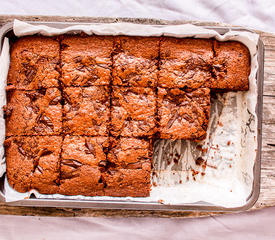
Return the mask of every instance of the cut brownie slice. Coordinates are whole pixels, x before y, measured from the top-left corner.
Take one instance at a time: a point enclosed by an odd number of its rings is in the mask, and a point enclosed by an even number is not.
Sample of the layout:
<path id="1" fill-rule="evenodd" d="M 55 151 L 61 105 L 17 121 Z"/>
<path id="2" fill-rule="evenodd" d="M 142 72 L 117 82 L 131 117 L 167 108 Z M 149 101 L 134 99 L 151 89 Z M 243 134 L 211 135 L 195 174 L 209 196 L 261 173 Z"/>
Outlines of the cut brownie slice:
<path id="1" fill-rule="evenodd" d="M 59 193 L 65 195 L 82 195 L 89 196 L 104 195 L 103 190 L 104 186 L 101 175 L 101 171 L 105 171 L 105 167 L 107 166 L 106 156 L 105 152 L 108 147 L 108 137 L 94 137 L 72 136 L 66 136 L 63 143 L 62 150 L 61 170 L 60 179 L 60 184 Z"/>
<path id="2" fill-rule="evenodd" d="M 95 196 L 103 196 L 104 194 L 103 190 L 104 186 L 102 179 L 102 174 L 99 168 L 95 168 L 87 165 L 81 165 L 77 162 L 61 161 L 61 184 L 59 190 L 59 194 L 66 195 L 72 195 Z"/>
<path id="3" fill-rule="evenodd" d="M 151 185 L 150 180 L 151 170 L 152 148 L 152 141 L 143 139 L 121 137 L 120 139 L 112 138 L 110 139 L 110 143 L 109 152 L 107 156 L 108 163 L 107 166 L 106 171 L 104 171 L 102 176 L 105 187 L 104 190 L 106 196 L 123 197 L 129 196 L 134 197 L 144 197 L 149 196 Z"/>
<path id="4" fill-rule="evenodd" d="M 114 138 L 110 138 L 110 150 L 108 154 L 108 161 L 113 166 L 117 168 L 134 169 L 144 169 L 142 168 L 150 169 L 152 156 L 152 141 L 144 139 L 132 138 L 128 138 L 122 137 L 118 139 Z"/>
<path id="5" fill-rule="evenodd" d="M 44 194 L 52 194 L 58 192 L 59 172 L 59 159 L 61 148 L 62 136 L 37 136 L 27 137 L 21 136 L 23 137 L 13 137 L 9 138 L 5 141 L 5 145 L 7 169 L 7 176 L 9 184 L 18 192 L 26 192 L 35 189 Z"/>
<path id="6" fill-rule="evenodd" d="M 155 123 L 156 103 L 156 97 L 152 89 L 148 88 L 136 87 L 120 87 L 114 86 L 112 94 L 111 119 L 111 134 L 114 136 L 125 136 L 134 137 L 151 136 L 155 133 L 156 129 Z"/>
<path id="7" fill-rule="evenodd" d="M 11 56 L 10 67 L 8 77 L 7 84 L 17 89 L 26 90 L 33 90 L 43 88 L 54 87 L 58 87 L 58 82 L 59 74 L 58 70 L 59 52 L 60 47 L 58 41 L 51 38 L 39 36 L 31 36 L 29 37 L 24 37 L 20 38 L 12 45 L 11 52 Z"/>
<path id="8" fill-rule="evenodd" d="M 75 87 L 63 88 L 64 106 L 63 132 L 67 134 L 76 135 L 106 136 L 108 135 L 109 116 L 110 112 L 109 107 L 110 103 L 109 98 L 109 90 L 107 86 L 94 86 L 85 88 Z"/>
<path id="9" fill-rule="evenodd" d="M 160 138 L 167 139 L 185 139 L 200 140 L 205 138 L 207 129 L 210 112 L 210 90 L 207 88 L 202 88 L 195 90 L 191 90 L 169 89 L 158 88 L 158 110 L 159 126 Z"/>
<path id="10" fill-rule="evenodd" d="M 104 191 L 106 196 L 121 197 L 125 197 L 129 196 L 134 197 L 145 197 L 149 196 L 151 187 L 150 178 L 151 173 L 150 169 L 110 169 L 103 174 L 103 178 L 105 185 Z"/>
<path id="11" fill-rule="evenodd" d="M 61 41 L 61 45 L 62 47 L 61 51 L 62 71 L 62 78 L 61 80 L 65 86 L 82 86 L 103 85 L 107 85 L 110 83 L 111 73 L 112 60 L 111 56 L 113 49 L 113 37 L 107 36 L 79 36 L 65 35 Z"/>
<path id="12" fill-rule="evenodd" d="M 206 82 L 205 86 L 213 89 L 232 90 L 240 90 L 244 91 L 249 89 L 249 83 L 248 79 L 250 72 L 250 54 L 248 48 L 240 42 L 232 41 L 228 41 L 224 42 L 214 41 L 214 48 L 215 54 L 213 66 L 213 74 L 216 77 L 209 82 Z"/>
<path id="13" fill-rule="evenodd" d="M 110 150 L 107 157 L 108 161 L 108 166 L 107 171 L 103 172 L 103 181 L 105 185 L 104 191 L 106 196 L 124 197 L 128 196 L 135 197 L 144 197 L 149 196 L 151 186 L 150 181 L 151 170 L 152 148 L 152 141 L 143 139 L 131 138 L 126 138 L 122 137 L 118 139 L 112 138 L 110 140 Z"/>
<path id="14" fill-rule="evenodd" d="M 113 85 L 127 86 L 150 87 L 155 86 L 157 81 L 157 68 L 159 52 L 159 38 L 149 37 L 134 37 L 120 36 L 116 38 L 116 50 L 117 54 L 113 58 Z"/>
<path id="15" fill-rule="evenodd" d="M 211 67 L 213 59 L 212 40 L 206 39 L 175 38 L 169 37 L 162 37 L 160 44 L 160 60 L 159 83 L 159 87 L 170 88 L 181 88 L 185 87 L 195 89 L 201 87 L 207 81 L 211 80 Z"/>
<path id="16" fill-rule="evenodd" d="M 106 152 L 108 148 L 109 144 L 108 137 L 99 137 L 77 136 L 71 136 L 67 135 L 64 139 L 62 149 L 62 162 L 69 159 L 78 161 L 82 165 L 88 165 L 94 167 L 104 167 L 106 164 Z"/>
<path id="17" fill-rule="evenodd" d="M 60 103 L 61 99 L 61 95 L 60 91 L 56 88 L 51 88 L 47 89 L 35 90 L 30 91 L 12 90 L 7 91 L 7 104 L 4 108 L 6 121 L 6 136 L 23 135 L 56 135 L 61 132 L 62 124 L 62 107 Z"/>

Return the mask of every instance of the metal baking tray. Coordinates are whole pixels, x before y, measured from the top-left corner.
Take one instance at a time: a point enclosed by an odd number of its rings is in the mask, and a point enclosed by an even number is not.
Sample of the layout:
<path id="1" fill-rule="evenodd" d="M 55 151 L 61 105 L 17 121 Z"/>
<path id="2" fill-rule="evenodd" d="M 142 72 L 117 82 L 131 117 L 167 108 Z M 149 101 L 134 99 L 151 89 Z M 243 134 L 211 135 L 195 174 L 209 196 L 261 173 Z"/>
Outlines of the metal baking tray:
<path id="1" fill-rule="evenodd" d="M 242 211 L 251 208 L 256 202 L 259 196 L 260 190 L 260 166 L 261 156 L 262 134 L 261 126 L 262 124 L 262 106 L 263 90 L 264 68 L 264 45 L 260 38 L 258 44 L 258 60 L 259 68 L 256 76 L 257 80 L 258 93 L 257 100 L 257 108 L 256 113 L 258 117 L 258 122 L 257 137 L 258 141 L 257 152 L 254 167 L 254 175 L 252 191 L 244 206 L 233 208 L 228 208 L 217 206 L 204 202 L 188 204 L 166 205 L 159 203 L 145 203 L 129 201 L 107 200 L 81 200 L 47 199 L 38 199 L 32 196 L 28 199 L 12 202 L 6 202 L 7 205 L 16 206 L 54 207 L 85 208 L 108 209 L 121 209 L 144 210 L 192 211 Z M 125 19 L 113 18 L 99 19 L 95 18 L 93 21 L 87 22 L 27 22 L 33 24 L 43 24 L 52 27 L 59 28 L 63 28 L 74 25 L 81 24 L 81 25 L 93 23 L 133 22 L 140 24 L 163 25 L 173 25 L 184 24 L 184 22 L 176 21 L 165 21 L 154 19 Z M 13 31 L 13 21 L 4 25 L 0 30 L 0 49 L 1 51 L 4 37 L 15 38 Z M 245 31 L 254 32 L 250 30 L 238 27 L 224 27 L 202 26 L 205 28 L 214 30 L 221 34 L 224 34 L 230 30 L 239 31 Z M 0 201 L 5 203 L 4 183 L 5 175 L 0 178 Z"/>

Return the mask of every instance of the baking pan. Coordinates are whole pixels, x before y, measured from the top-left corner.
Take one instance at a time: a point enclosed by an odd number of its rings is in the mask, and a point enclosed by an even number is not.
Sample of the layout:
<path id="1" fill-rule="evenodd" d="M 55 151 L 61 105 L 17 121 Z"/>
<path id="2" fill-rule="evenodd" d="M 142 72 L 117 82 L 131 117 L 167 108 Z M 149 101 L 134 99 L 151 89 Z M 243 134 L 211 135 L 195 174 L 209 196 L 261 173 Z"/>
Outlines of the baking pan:
<path id="1" fill-rule="evenodd" d="M 252 191 L 244 206 L 233 208 L 228 208 L 212 205 L 206 202 L 202 202 L 187 204 L 166 205 L 158 202 L 143 202 L 145 203 L 123 200 L 81 200 L 47 199 L 39 199 L 32 196 L 28 199 L 12 202 L 7 202 L 6 205 L 19 206 L 55 207 L 86 208 L 109 209 L 122 209 L 145 210 L 161 210 L 180 211 L 178 210 L 187 211 L 240 211 L 248 209 L 254 205 L 258 198 L 260 190 L 260 169 L 261 149 L 262 133 L 261 129 L 262 117 L 262 103 L 263 89 L 264 67 L 264 47 L 262 42 L 259 38 L 258 45 L 258 71 L 256 76 L 258 91 L 256 111 L 258 121 L 257 128 L 257 151 L 253 171 L 254 171 L 253 186 Z M 96 23 L 103 22 L 101 23 L 120 22 L 133 22 L 141 24 L 162 25 L 184 24 L 184 22 L 173 22 L 150 19 L 116 19 L 96 20 L 93 22 L 82 23 L 76 22 L 28 22 L 32 24 L 41 24 L 57 28 L 63 28 L 74 25 Z M 15 37 L 13 30 L 13 22 L 9 22 L 0 29 L 0 49 L 2 46 L 4 37 L 13 38 Z M 237 27 L 220 27 L 204 26 L 204 28 L 214 30 L 221 34 L 224 34 L 230 30 L 239 31 L 245 31 L 254 32 L 250 30 Z M 0 178 L 0 201 L 5 202 L 4 183 L 5 176 Z"/>

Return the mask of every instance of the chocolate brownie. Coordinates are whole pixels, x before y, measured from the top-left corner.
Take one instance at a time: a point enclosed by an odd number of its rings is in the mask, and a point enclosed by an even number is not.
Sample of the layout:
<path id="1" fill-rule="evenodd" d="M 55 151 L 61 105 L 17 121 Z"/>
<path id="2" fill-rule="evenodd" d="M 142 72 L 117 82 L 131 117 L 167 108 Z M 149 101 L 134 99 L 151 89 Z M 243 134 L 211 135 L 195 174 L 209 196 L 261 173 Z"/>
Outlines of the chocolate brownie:
<path id="1" fill-rule="evenodd" d="M 107 171 L 103 171 L 103 181 L 105 185 L 104 191 L 106 196 L 124 197 L 128 196 L 137 197 L 144 197 L 149 196 L 151 184 L 150 183 L 151 166 L 152 154 L 152 141 L 144 139 L 119 137 L 119 139 L 113 138 L 110 139 L 110 148 L 109 152 L 107 156 L 108 164 Z"/>
<path id="2" fill-rule="evenodd" d="M 200 39 L 182 38 L 184 39 L 169 37 L 162 37 L 160 44 L 160 62 L 159 81 L 158 86 L 166 88 L 181 88 L 185 87 L 195 89 L 205 85 L 203 84 L 211 79 L 211 67 L 213 59 L 212 40 L 206 39 Z"/>
<path id="3" fill-rule="evenodd" d="M 151 136 L 155 133 L 156 129 L 155 121 L 156 105 L 156 98 L 155 94 L 151 88 L 133 87 L 122 87 L 114 86 L 112 94 L 111 119 L 111 127 L 110 131 L 113 136 L 120 136 L 134 137 Z"/>
<path id="4" fill-rule="evenodd" d="M 113 85 L 127 86 L 150 87 L 155 86 L 157 82 L 157 68 L 159 52 L 159 43 L 160 39 L 153 37 L 134 37 L 120 36 L 115 38 L 115 48 L 116 53 L 113 58 Z"/>
<path id="5" fill-rule="evenodd" d="M 103 189 L 104 185 L 102 181 L 101 172 L 104 171 L 107 163 L 106 158 L 105 152 L 108 147 L 108 137 L 94 137 L 72 136 L 66 136 L 63 143 L 62 150 L 61 170 L 60 179 L 60 184 L 59 193 L 66 195 L 82 195 L 89 196 L 104 195 Z"/>
<path id="6" fill-rule="evenodd" d="M 52 38 L 39 36 L 20 37 L 12 46 L 11 49 L 10 59 L 11 58 L 9 71 L 8 75 L 7 84 L 17 89 L 26 90 L 33 90 L 43 88 L 54 87 L 58 87 L 58 82 L 59 74 L 58 70 L 59 52 L 60 47 L 58 41 Z"/>
<path id="7" fill-rule="evenodd" d="M 244 91 L 249 89 L 249 82 L 248 78 L 250 73 L 250 55 L 249 51 L 247 47 L 241 43 L 236 41 L 228 41 L 224 42 L 214 41 L 214 47 L 215 55 L 213 65 L 213 75 L 216 77 L 204 85 L 212 89 L 233 90 L 240 90 Z"/>
<path id="8" fill-rule="evenodd" d="M 95 168 L 88 165 L 78 165 L 78 162 L 66 161 L 61 160 L 61 176 L 60 180 L 61 184 L 59 190 L 59 194 L 66 195 L 72 195 L 95 196 L 103 196 L 104 194 L 103 190 L 104 186 L 102 180 L 102 176 L 101 172 L 99 168 Z"/>
<path id="9" fill-rule="evenodd" d="M 161 139 L 185 139 L 197 141 L 205 139 L 210 112 L 210 89 L 227 90 L 249 90 L 248 78 L 250 71 L 250 55 L 248 49 L 240 42 L 221 42 L 210 39 L 199 39 L 164 37 L 148 37 L 63 35 L 57 39 L 37 36 L 21 38 L 14 43 L 11 49 L 11 62 L 8 76 L 7 105 L 3 108 L 6 121 L 6 135 L 5 146 L 7 166 L 7 176 L 10 185 L 19 192 L 25 192 L 35 189 L 44 194 L 82 195 L 86 196 L 143 197 L 149 196 L 151 187 L 151 174 L 153 139 L 155 132 Z"/>
<path id="10" fill-rule="evenodd" d="M 108 137 L 99 137 L 77 136 L 71 136 L 67 135 L 64 139 L 62 146 L 62 161 L 70 159 L 75 159 L 83 165 L 89 165 L 93 167 L 102 167 L 106 162 L 106 152 L 108 149 L 109 144 Z"/>
<path id="11" fill-rule="evenodd" d="M 113 49 L 113 43 L 114 45 L 113 37 L 107 36 L 79 36 L 65 35 L 61 41 L 61 47 L 62 76 L 61 80 L 64 86 L 82 86 L 103 85 L 107 85 L 110 83 L 111 73 L 112 60 L 111 56 Z"/>
<path id="12" fill-rule="evenodd" d="M 104 192 L 106 196 L 121 197 L 125 197 L 129 196 L 134 197 L 145 197 L 149 196 L 151 187 L 150 179 L 151 169 L 147 164 L 148 169 L 144 168 L 140 169 L 110 169 L 103 173 L 103 179 L 105 186 Z"/>
<path id="13" fill-rule="evenodd" d="M 202 88 L 195 90 L 168 89 L 158 88 L 158 110 L 159 126 L 160 138 L 167 139 L 183 139 L 198 140 L 206 138 L 206 133 L 210 112 L 210 90 L 207 88 Z"/>
<path id="14" fill-rule="evenodd" d="M 67 134 L 76 135 L 106 136 L 108 135 L 109 117 L 110 112 L 109 107 L 110 103 L 109 96 L 109 90 L 107 86 L 92 86 L 90 87 L 68 87 L 63 89 L 64 107 L 63 128 L 63 132 Z"/>
<path id="15" fill-rule="evenodd" d="M 5 140 L 5 146 L 7 170 L 7 176 L 9 184 L 18 192 L 26 192 L 35 189 L 44 194 L 52 194 L 58 192 L 59 172 L 59 158 L 61 150 L 61 146 L 62 136 L 22 136 L 20 137 L 11 137 Z"/>
<path id="16" fill-rule="evenodd" d="M 7 104 L 4 108 L 6 121 L 6 136 L 25 135 L 56 135 L 61 133 L 62 123 L 62 107 L 60 103 L 61 99 L 61 95 L 60 91 L 56 88 L 48 88 L 50 89 L 33 90 L 27 91 L 15 90 L 11 90 L 7 91 Z"/>
<path id="17" fill-rule="evenodd" d="M 152 154 L 152 141 L 146 139 L 130 138 L 121 137 L 120 139 L 112 138 L 110 140 L 110 149 L 108 153 L 108 160 L 111 164 L 117 168 L 134 169 L 140 169 L 147 165 L 146 169 L 151 166 Z"/>

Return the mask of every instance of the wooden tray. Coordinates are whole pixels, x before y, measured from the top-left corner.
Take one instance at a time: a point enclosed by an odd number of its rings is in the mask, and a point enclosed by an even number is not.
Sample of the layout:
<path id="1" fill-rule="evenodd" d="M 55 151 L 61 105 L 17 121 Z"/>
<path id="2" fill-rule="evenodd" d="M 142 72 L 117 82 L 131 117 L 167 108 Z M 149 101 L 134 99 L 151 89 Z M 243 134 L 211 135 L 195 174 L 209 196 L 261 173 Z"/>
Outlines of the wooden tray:
<path id="1" fill-rule="evenodd" d="M 265 47 L 265 61 L 264 68 L 265 70 L 263 108 L 263 134 L 262 156 L 261 179 L 261 191 L 259 199 L 255 205 L 251 210 L 253 210 L 275 205 L 275 173 L 271 173 L 275 166 L 275 158 L 272 164 L 272 160 L 275 156 L 275 72 L 273 75 L 272 70 L 275 70 L 275 35 L 268 33 L 256 31 L 260 35 Z M 8 206 L 0 202 L 0 214 L 29 215 L 58 216 L 149 216 L 172 217 L 192 217 L 205 216 L 217 214 L 222 214 L 222 212 L 217 212 L 213 213 L 209 212 L 185 212 L 153 211 L 116 210 L 75 209 L 66 208 L 28 207 L 18 207 Z M 15 19 L 26 21 L 40 21 L 85 22 L 95 22 L 100 21 L 109 22 L 113 22 L 114 19 L 102 18 L 74 17 L 23 16 L 0 16 L 0 26 Z M 224 26 L 229 27 L 232 25 L 218 23 L 200 22 L 176 22 L 174 23 L 190 23 L 201 26 L 207 25 L 210 26 Z M 124 20 L 132 22 L 140 22 L 150 24 L 150 19 L 121 19 L 121 18 L 114 21 L 119 21 Z M 168 22 L 159 20 L 160 25 Z"/>

